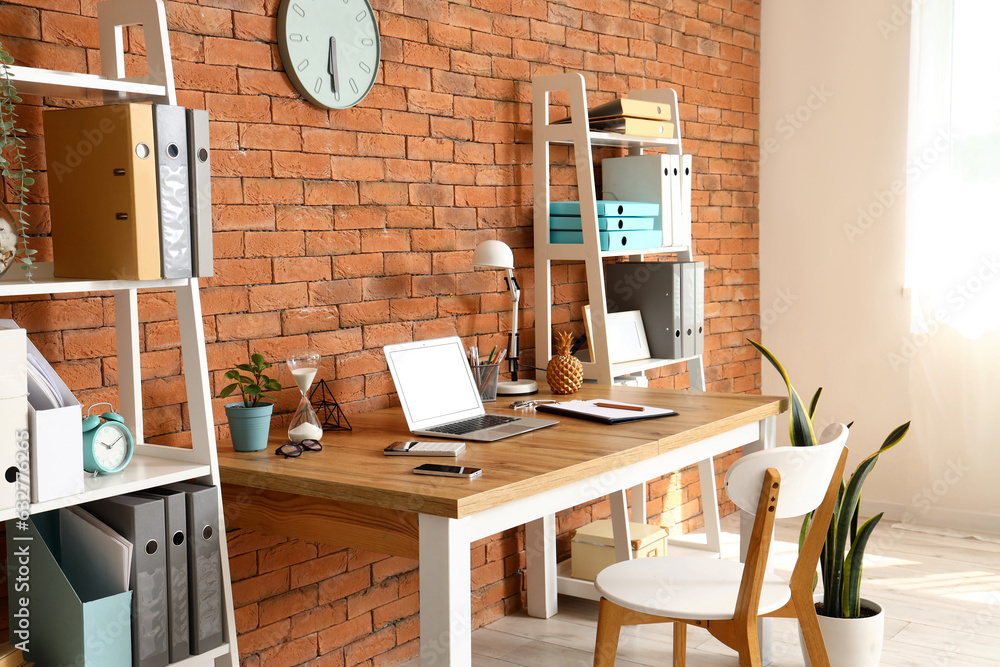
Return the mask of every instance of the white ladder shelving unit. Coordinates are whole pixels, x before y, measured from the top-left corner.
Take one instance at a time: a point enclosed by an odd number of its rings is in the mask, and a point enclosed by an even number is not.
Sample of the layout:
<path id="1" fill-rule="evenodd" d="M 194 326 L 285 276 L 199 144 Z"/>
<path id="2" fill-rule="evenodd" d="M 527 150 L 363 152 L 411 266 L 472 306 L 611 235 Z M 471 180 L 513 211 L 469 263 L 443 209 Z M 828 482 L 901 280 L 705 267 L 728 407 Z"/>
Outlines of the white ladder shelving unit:
<path id="1" fill-rule="evenodd" d="M 664 149 L 666 153 L 679 155 L 683 153 L 677 93 L 672 88 L 629 91 L 627 98 L 658 102 L 669 106 L 676 131 L 676 138 L 642 137 L 590 130 L 588 122 L 588 106 L 585 79 L 579 72 L 535 77 L 533 81 L 532 117 L 533 153 L 536 365 L 541 366 L 552 356 L 552 262 L 558 260 L 582 261 L 585 265 L 594 339 L 588 341 L 592 360 L 583 363 L 585 378 L 611 385 L 615 378 L 681 362 L 687 363 L 691 390 L 706 391 L 704 365 L 702 355 L 678 359 L 649 359 L 611 364 L 606 327 L 607 307 L 603 260 L 610 257 L 628 257 L 630 261 L 642 261 L 646 254 L 674 254 L 678 261 L 693 261 L 692 243 L 646 250 L 601 250 L 596 210 L 597 193 L 594 172 L 594 148 L 627 148 L 629 155 L 641 155 L 645 149 Z M 573 150 L 583 229 L 583 244 L 551 243 L 549 238 L 551 191 L 550 145 L 570 145 Z M 721 549 L 721 530 L 718 508 L 714 495 L 715 463 L 709 459 L 698 464 L 703 488 L 713 488 L 711 502 L 702 502 L 708 544 L 700 545 L 682 541 L 681 546 L 719 553 Z M 550 97 L 559 92 L 568 94 L 571 122 L 552 125 L 550 117 Z M 559 592 L 596 599 L 592 584 L 560 575 Z M 629 517 L 635 522 L 645 523 L 645 483 L 632 488 L 632 499 L 642 498 L 643 502 L 633 501 Z"/>
<path id="2" fill-rule="evenodd" d="M 86 478 L 84 494 L 31 505 L 29 513 L 34 514 L 185 480 L 196 480 L 220 488 L 220 481 L 198 278 L 142 281 L 61 279 L 54 277 L 52 263 L 36 263 L 34 282 L 25 281 L 19 268 L 13 268 L 0 279 L 0 296 L 9 297 L 111 291 L 114 297 L 120 411 L 136 440 L 135 455 L 126 470 L 119 474 Z M 19 94 L 102 101 L 106 103 L 143 102 L 177 104 L 163 0 L 103 0 L 98 6 L 102 76 L 11 66 L 11 78 Z M 192 447 L 188 449 L 143 442 L 142 398 L 137 289 L 171 289 L 176 298 L 187 399 L 190 412 Z M 219 542 L 223 581 L 223 644 L 208 652 L 170 664 L 174 667 L 238 667 L 239 661 L 227 543 L 220 490 L 219 499 Z M 143 25 L 147 52 L 148 76 L 125 78 L 123 26 Z M 0 511 L 0 521 L 16 518 L 15 510 Z"/>

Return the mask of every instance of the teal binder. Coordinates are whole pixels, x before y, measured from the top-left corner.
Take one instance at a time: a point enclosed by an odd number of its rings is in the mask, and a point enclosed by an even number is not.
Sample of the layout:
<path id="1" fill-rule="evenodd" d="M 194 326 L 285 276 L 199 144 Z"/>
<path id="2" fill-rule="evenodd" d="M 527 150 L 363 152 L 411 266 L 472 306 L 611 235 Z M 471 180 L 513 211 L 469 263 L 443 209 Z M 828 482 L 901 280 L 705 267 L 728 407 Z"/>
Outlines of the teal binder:
<path id="1" fill-rule="evenodd" d="M 602 200 L 596 200 L 597 215 L 602 216 L 654 217 L 659 215 L 659 205 L 654 203 L 626 201 Z M 550 215 L 578 216 L 581 214 L 579 201 L 561 201 L 550 203 Z"/>
<path id="2" fill-rule="evenodd" d="M 76 667 L 131 667 L 131 591 L 124 592 L 93 600 L 81 600 L 59 565 L 62 559 L 57 511 L 32 516 L 26 523 L 27 529 L 18 528 L 19 521 L 7 521 L 7 564 L 10 616 L 10 642 L 16 645 L 25 638 L 18 635 L 19 619 L 23 617 L 25 606 L 30 616 L 24 659 L 38 665 L 72 665 Z M 18 571 L 23 563 L 27 573 L 23 577 Z"/>
<path id="3" fill-rule="evenodd" d="M 654 217 L 603 216 L 599 216 L 597 222 L 599 231 L 628 230 L 650 230 L 654 228 Z M 582 230 L 582 218 L 578 216 L 550 216 L 550 230 L 557 230 L 577 231 Z"/>
<path id="4" fill-rule="evenodd" d="M 662 236 L 660 230 L 636 230 L 632 231 L 621 231 L 599 232 L 601 251 L 616 250 L 647 250 L 661 248 Z M 583 231 L 550 231 L 550 243 L 583 244 Z"/>

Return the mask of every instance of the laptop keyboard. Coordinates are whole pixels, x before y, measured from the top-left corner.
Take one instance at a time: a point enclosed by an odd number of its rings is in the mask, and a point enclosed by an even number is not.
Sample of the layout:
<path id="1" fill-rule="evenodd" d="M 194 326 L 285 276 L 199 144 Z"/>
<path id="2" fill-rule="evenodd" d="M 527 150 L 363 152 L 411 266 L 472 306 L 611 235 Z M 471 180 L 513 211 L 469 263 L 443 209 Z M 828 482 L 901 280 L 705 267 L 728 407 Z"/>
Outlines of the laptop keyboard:
<path id="1" fill-rule="evenodd" d="M 516 420 L 519 418 L 506 416 L 490 414 L 484 415 L 425 430 L 431 432 L 445 433 L 455 435 L 462 435 L 483 429 L 508 423 Z"/>

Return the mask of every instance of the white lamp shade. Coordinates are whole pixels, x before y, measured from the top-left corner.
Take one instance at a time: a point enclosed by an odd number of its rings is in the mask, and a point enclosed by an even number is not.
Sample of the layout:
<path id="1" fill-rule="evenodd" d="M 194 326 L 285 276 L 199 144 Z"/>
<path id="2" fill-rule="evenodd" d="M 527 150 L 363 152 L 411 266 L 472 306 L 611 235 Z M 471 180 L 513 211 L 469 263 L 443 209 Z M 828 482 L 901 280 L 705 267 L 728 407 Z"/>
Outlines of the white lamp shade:
<path id="1" fill-rule="evenodd" d="M 514 269 L 514 264 L 513 253 L 509 246 L 504 242 L 495 240 L 487 240 L 480 244 L 476 249 L 473 256 L 472 263 L 474 267 L 505 269 Z"/>

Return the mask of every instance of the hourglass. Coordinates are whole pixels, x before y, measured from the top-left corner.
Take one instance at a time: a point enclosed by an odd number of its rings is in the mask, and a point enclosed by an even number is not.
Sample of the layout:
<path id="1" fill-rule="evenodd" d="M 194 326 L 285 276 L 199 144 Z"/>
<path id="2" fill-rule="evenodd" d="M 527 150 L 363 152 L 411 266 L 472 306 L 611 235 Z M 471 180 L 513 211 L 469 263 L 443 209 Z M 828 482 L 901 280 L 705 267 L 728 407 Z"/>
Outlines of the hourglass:
<path id="1" fill-rule="evenodd" d="M 322 437 L 323 431 L 317 416 L 308 399 L 307 393 L 319 369 L 321 362 L 320 354 L 314 350 L 302 349 L 293 351 L 289 356 L 287 360 L 288 367 L 302 396 L 301 400 L 289 424 L 288 436 L 291 441 L 297 443 L 307 439 L 318 440 Z"/>

